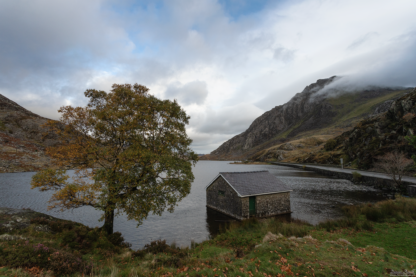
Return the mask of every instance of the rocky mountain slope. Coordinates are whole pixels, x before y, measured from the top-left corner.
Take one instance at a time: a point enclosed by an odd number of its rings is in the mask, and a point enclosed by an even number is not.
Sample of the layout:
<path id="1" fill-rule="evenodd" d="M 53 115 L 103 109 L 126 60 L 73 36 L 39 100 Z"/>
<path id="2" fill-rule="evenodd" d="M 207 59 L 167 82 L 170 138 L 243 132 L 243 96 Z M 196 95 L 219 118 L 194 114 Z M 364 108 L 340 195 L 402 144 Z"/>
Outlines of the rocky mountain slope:
<path id="1" fill-rule="evenodd" d="M 292 139 L 296 139 L 313 134 L 325 135 L 332 137 L 339 134 L 352 127 L 354 123 L 373 112 L 375 108 L 387 100 L 395 98 L 409 91 L 405 89 L 381 88 L 376 87 L 352 93 L 340 91 L 333 91 L 328 94 L 322 93 L 322 89 L 339 77 L 334 76 L 327 79 L 321 79 L 305 88 L 301 93 L 297 93 L 288 103 L 276 107 L 254 120 L 248 129 L 244 132 L 232 138 L 224 143 L 218 148 L 202 159 L 215 159 L 222 160 L 243 159 L 257 157 L 264 154 L 264 150 Z"/>
<path id="2" fill-rule="evenodd" d="M 42 168 L 52 165 L 52 161 L 44 153 L 46 147 L 55 145 L 57 142 L 55 135 L 47 131 L 47 130 L 41 126 L 49 120 L 31 112 L 9 99 L 0 94 L 0 172 L 9 172 L 36 171 Z"/>
<path id="3" fill-rule="evenodd" d="M 416 134 L 416 87 L 412 92 L 394 101 L 385 102 L 389 107 L 387 111 L 383 113 L 376 114 L 361 121 L 351 130 L 344 133 L 327 142 L 326 149 L 330 151 L 333 150 L 341 150 L 346 163 L 358 168 L 367 169 L 371 168 L 373 163 L 377 157 L 389 152 L 396 150 L 406 153 L 409 158 L 416 153 L 415 149 L 409 145 L 404 137 Z"/>

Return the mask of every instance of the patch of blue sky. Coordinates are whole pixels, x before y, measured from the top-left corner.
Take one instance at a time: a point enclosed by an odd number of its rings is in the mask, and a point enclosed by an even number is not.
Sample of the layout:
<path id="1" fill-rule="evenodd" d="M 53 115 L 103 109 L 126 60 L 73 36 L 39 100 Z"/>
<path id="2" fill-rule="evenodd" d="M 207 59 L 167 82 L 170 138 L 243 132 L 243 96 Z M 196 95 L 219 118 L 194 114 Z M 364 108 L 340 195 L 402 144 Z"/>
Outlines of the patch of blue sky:
<path id="1" fill-rule="evenodd" d="M 288 2 L 288 0 L 217 0 L 223 8 L 226 14 L 228 14 L 233 20 L 237 21 L 240 17 L 244 17 L 249 16 L 253 14 L 259 13 L 270 6 L 274 6 Z"/>
<path id="2" fill-rule="evenodd" d="M 157 11 L 159 11 L 163 10 L 164 5 L 164 1 L 162 0 L 129 0 L 125 1 L 113 1 L 109 2 L 107 8 L 114 12 L 122 15 L 125 14 L 135 13 L 136 11 L 140 10 L 140 11 L 157 13 Z"/>
<path id="3" fill-rule="evenodd" d="M 135 48 L 132 50 L 132 54 L 138 55 L 138 56 L 142 55 L 149 56 L 156 56 L 160 53 L 161 49 L 161 47 L 157 44 L 145 43 L 145 44 L 138 42 L 135 44 Z"/>

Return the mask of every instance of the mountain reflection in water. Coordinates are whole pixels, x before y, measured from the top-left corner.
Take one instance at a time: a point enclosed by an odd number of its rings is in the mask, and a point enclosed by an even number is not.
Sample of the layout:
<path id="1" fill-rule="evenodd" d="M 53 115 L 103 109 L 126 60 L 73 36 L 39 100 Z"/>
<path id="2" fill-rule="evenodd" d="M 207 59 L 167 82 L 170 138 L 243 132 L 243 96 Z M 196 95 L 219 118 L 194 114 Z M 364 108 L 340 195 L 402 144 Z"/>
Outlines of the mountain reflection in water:
<path id="1" fill-rule="evenodd" d="M 292 168 L 273 165 L 236 165 L 221 161 L 200 161 L 193 169 L 195 180 L 192 186 L 190 194 L 180 202 L 173 213 L 166 212 L 161 216 L 149 215 L 142 225 L 136 228 L 137 223 L 133 221 L 128 221 L 124 215 L 116 217 L 114 230 L 121 232 L 126 240 L 133 244 L 132 249 L 138 249 L 153 240 L 160 239 L 166 239 L 168 243 L 175 242 L 179 245 L 190 245 L 191 240 L 200 242 L 216 235 L 223 226 L 233 219 L 219 213 L 206 208 L 205 188 L 214 177 L 220 172 L 267 170 L 287 184 L 292 189 L 291 196 L 291 208 L 293 212 L 289 218 L 300 219 L 315 224 L 324 220 L 342 217 L 341 208 L 344 205 L 379 201 L 384 199 L 381 191 L 368 187 L 355 185 L 349 181 L 326 177 L 315 173 Z M 92 227 L 101 226 L 102 222 L 98 221 L 102 213 L 90 207 L 85 207 L 63 212 L 47 210 L 48 202 L 52 192 L 42 192 L 30 189 L 30 182 L 34 172 L 24 173 L 6 173 L 0 174 L 0 206 L 14 208 L 28 208 L 60 218 L 76 221 Z"/>

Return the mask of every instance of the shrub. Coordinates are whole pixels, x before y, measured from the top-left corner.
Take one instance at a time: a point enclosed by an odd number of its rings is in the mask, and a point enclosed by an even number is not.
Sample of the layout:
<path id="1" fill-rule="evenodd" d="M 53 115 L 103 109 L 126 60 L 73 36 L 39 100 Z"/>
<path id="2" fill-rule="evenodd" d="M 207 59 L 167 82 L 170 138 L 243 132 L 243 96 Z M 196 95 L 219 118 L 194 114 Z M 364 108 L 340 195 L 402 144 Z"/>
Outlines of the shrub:
<path id="1" fill-rule="evenodd" d="M 324 148 L 326 151 L 330 151 L 336 148 L 337 146 L 337 141 L 334 139 L 330 139 L 325 143 Z"/>
<path id="2" fill-rule="evenodd" d="M 108 239 L 112 244 L 116 246 L 127 247 L 127 248 L 131 247 L 131 244 L 127 242 L 124 241 L 124 238 L 120 232 L 116 232 L 108 236 Z"/>
<path id="3" fill-rule="evenodd" d="M 91 272 L 92 266 L 83 261 L 80 256 L 64 251 L 58 251 L 55 249 L 42 244 L 31 244 L 28 241 L 24 242 L 17 242 L 10 244 L 3 248 L 0 248 L 0 266 L 5 266 L 13 268 L 24 267 L 30 268 L 35 267 L 52 270 L 58 275 L 64 275 L 76 273 L 76 272 L 89 274 Z"/>
<path id="4" fill-rule="evenodd" d="M 96 246 L 98 248 L 100 248 L 107 251 L 112 251 L 110 252 L 116 251 L 116 249 L 114 245 L 109 241 L 105 235 L 101 234 L 100 235 L 98 238 Z"/>
<path id="5" fill-rule="evenodd" d="M 372 231 L 374 228 L 373 224 L 369 221 L 368 220 L 364 221 L 362 225 L 361 226 L 361 227 L 363 230 Z"/>
<path id="6" fill-rule="evenodd" d="M 174 243 L 170 247 L 166 242 L 166 240 L 157 240 L 155 241 L 151 241 L 150 244 L 146 244 L 142 250 L 138 250 L 132 253 L 132 257 L 135 258 L 142 258 L 148 253 L 156 254 L 161 253 L 170 254 L 177 258 L 172 258 L 168 261 L 165 261 L 167 265 L 179 266 L 182 262 L 182 260 L 181 259 L 185 257 L 187 253 L 188 249 L 181 249 L 177 247 L 176 247 Z"/>
<path id="7" fill-rule="evenodd" d="M 362 207 L 362 214 L 364 214 L 368 220 L 377 222 L 388 221 L 398 221 L 396 222 L 416 220 L 416 199 L 402 197 L 398 196 L 395 200 L 388 200 L 379 202 L 376 204 L 368 204 Z"/>
<path id="8" fill-rule="evenodd" d="M 63 245 L 67 245 L 72 248 L 75 248 L 75 240 L 77 239 L 77 235 L 75 231 L 66 231 L 68 232 L 64 232 L 62 239 L 62 243 Z"/>
<path id="9" fill-rule="evenodd" d="M 166 243 L 166 240 L 157 240 L 155 241 L 151 241 L 150 244 L 146 244 L 144 248 L 146 251 L 147 252 L 155 254 L 160 253 L 165 253 L 170 252 L 171 247 Z"/>
<path id="10" fill-rule="evenodd" d="M 88 264 L 81 259 L 81 257 L 74 255 L 74 254 L 62 251 L 55 251 L 51 256 L 49 265 L 49 269 L 50 269 L 59 276 L 64 275 L 73 274 L 77 272 L 88 274 L 92 271 L 92 264 Z"/>
<path id="11" fill-rule="evenodd" d="M 18 267 L 32 267 L 37 266 L 43 268 L 47 268 L 48 264 L 48 258 L 50 254 L 51 249 L 44 245 L 43 244 L 31 245 L 28 241 L 24 242 L 19 242 L 10 244 L 2 249 L 1 257 L 0 262 L 0 266 L 6 266 L 15 268 Z"/>
<path id="12" fill-rule="evenodd" d="M 359 229 L 359 224 L 358 217 L 353 217 L 355 218 L 343 218 L 335 220 L 329 220 L 318 224 L 318 228 L 320 228 L 324 229 L 329 232 L 330 231 L 335 230 L 339 228 L 354 228 Z"/>
<path id="13" fill-rule="evenodd" d="M 361 208 L 358 206 L 354 206 L 350 205 L 352 206 L 343 206 L 342 209 L 343 213 L 348 217 L 346 218 L 353 218 L 358 217 L 361 212 Z"/>
<path id="14" fill-rule="evenodd" d="M 362 175 L 359 173 L 355 171 L 353 173 L 352 171 L 353 178 L 353 182 L 360 182 L 362 179 Z"/>
<path id="15" fill-rule="evenodd" d="M 310 230 L 310 225 L 307 224 L 303 222 L 289 222 L 291 223 L 283 222 L 279 219 L 275 219 L 270 222 L 269 227 L 270 228 L 272 233 L 278 234 L 279 233 L 287 237 L 293 236 L 298 237 L 302 237 L 308 234 Z"/>
<path id="16" fill-rule="evenodd" d="M 363 212 L 366 217 L 368 221 L 369 220 L 376 222 L 382 221 L 384 219 L 384 215 L 383 215 L 382 211 L 376 208 L 365 208 L 364 207 Z"/>

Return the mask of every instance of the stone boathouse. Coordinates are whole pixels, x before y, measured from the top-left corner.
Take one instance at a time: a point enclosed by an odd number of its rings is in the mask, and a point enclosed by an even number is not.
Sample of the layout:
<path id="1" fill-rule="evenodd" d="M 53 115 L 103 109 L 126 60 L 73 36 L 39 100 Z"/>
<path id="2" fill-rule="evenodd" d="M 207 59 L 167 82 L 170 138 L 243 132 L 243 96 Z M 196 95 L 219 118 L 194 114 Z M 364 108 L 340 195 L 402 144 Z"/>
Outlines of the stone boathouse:
<path id="1" fill-rule="evenodd" d="M 267 171 L 254 171 L 250 172 L 220 172 L 211 182 L 206 188 L 207 207 L 215 210 L 240 220 L 246 219 L 251 216 L 264 217 L 290 213 L 290 191 L 285 184 Z"/>

